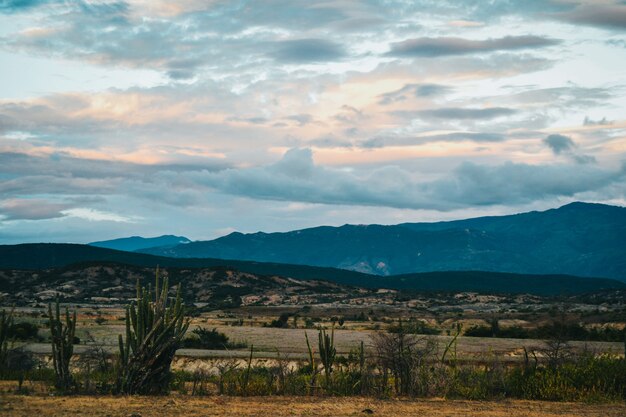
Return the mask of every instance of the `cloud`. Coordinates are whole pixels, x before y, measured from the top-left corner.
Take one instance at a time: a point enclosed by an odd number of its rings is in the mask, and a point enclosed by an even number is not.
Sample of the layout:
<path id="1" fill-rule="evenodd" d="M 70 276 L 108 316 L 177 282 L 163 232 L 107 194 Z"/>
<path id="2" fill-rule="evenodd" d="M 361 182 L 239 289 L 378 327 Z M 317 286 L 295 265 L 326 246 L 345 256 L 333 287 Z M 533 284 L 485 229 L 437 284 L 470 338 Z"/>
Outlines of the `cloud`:
<path id="1" fill-rule="evenodd" d="M 406 40 L 401 42 L 392 43 L 388 55 L 399 57 L 436 57 L 454 55 L 461 55 L 477 53 L 484 53 L 507 50 L 514 50 L 534 48 L 539 48 L 559 44 L 558 40 L 537 36 L 526 35 L 528 36 L 509 36 L 501 38 L 482 40 L 472 40 L 461 38 L 450 37 L 430 38 L 426 37 Z"/>
<path id="2" fill-rule="evenodd" d="M 453 133 L 415 136 L 410 137 L 404 136 L 378 136 L 359 143 L 359 146 L 366 148 L 381 148 L 389 146 L 411 146 L 434 142 L 444 142 L 471 141 L 480 143 L 487 142 L 500 142 L 506 140 L 506 135 L 498 133 L 482 132 L 451 132 Z"/>
<path id="3" fill-rule="evenodd" d="M 197 181 L 225 193 L 257 199 L 343 205 L 358 205 L 402 208 L 447 210 L 478 205 L 498 205 L 521 204 L 549 198 L 571 197 L 583 192 L 596 191 L 622 181 L 626 175 L 626 166 L 618 171 L 608 171 L 589 165 L 541 165 L 519 164 L 508 162 L 497 166 L 479 165 L 467 161 L 449 174 L 434 180 L 424 180 L 416 173 L 393 166 L 384 166 L 365 172 L 358 173 L 315 165 L 310 149 L 291 149 L 275 164 L 259 167 L 223 170 L 219 172 L 190 174 Z"/>
<path id="4" fill-rule="evenodd" d="M 552 150 L 555 155 L 558 155 L 564 152 L 568 152 L 574 149 L 575 145 L 574 141 L 569 137 L 563 135 L 557 134 L 552 134 L 543 139 L 543 142 Z"/>
<path id="5" fill-rule="evenodd" d="M 0 174 L 10 175 L 15 177 L 40 176 L 55 176 L 73 179 L 92 179 L 96 180 L 120 178 L 129 178 L 148 177 L 162 171 L 170 171 L 177 172 L 189 170 L 217 170 L 229 166 L 223 162 L 216 160 L 212 162 L 208 160 L 201 164 L 194 162 L 186 164 L 140 164 L 121 161 L 92 159 L 75 157 L 61 153 L 56 153 L 48 155 L 30 155 L 25 153 L 7 152 L 0 152 Z"/>
<path id="6" fill-rule="evenodd" d="M 413 112 L 409 111 L 400 111 L 392 112 L 392 114 L 403 117 L 413 117 L 417 116 L 427 118 L 442 119 L 474 120 L 479 119 L 486 120 L 515 114 L 517 111 L 514 109 L 501 107 L 481 108 L 470 108 L 448 107 L 446 108 L 442 108 L 430 110 L 425 110 Z"/>
<path id="7" fill-rule="evenodd" d="M 568 12 L 555 14 L 554 16 L 562 20 L 575 24 L 587 25 L 614 30 L 622 30 L 626 29 L 626 4 L 597 4 L 581 5 L 574 10 Z"/>
<path id="8" fill-rule="evenodd" d="M 300 39 L 296 40 L 289 40 L 277 42 L 276 41 L 272 55 L 276 60 L 287 63 L 319 63 L 339 60 L 347 56 L 346 52 L 340 44 L 330 41 L 322 39 Z"/>
<path id="9" fill-rule="evenodd" d="M 0 201 L 0 214 L 2 221 L 21 220 L 38 220 L 58 218 L 66 215 L 62 212 L 72 206 L 70 204 L 49 202 L 48 200 L 32 198 L 32 199 L 15 198 Z"/>
<path id="10" fill-rule="evenodd" d="M 135 217 L 123 216 L 115 213 L 98 210 L 90 208 L 74 208 L 72 209 L 64 210 L 63 214 L 70 217 L 73 217 L 90 221 L 114 222 L 123 223 L 131 223 L 139 219 Z"/>
<path id="11" fill-rule="evenodd" d="M 305 126 L 310 123 L 313 122 L 313 117 L 309 114 L 294 114 L 296 115 L 292 115 L 285 117 L 285 119 L 295 121 L 300 125 L 298 126 Z"/>
<path id="12" fill-rule="evenodd" d="M 543 143 L 549 147 L 555 155 L 565 155 L 578 164 L 586 164 L 595 163 L 596 161 L 595 157 L 588 155 L 581 154 L 576 151 L 577 145 L 570 137 L 558 134 L 552 134 L 543 139 Z"/>
<path id="13" fill-rule="evenodd" d="M 608 120 L 604 116 L 603 118 L 598 120 L 594 120 L 590 118 L 587 116 L 585 116 L 583 123 L 584 126 L 606 126 L 611 125 L 615 122 Z"/>
<path id="14" fill-rule="evenodd" d="M 24 12 L 29 10 L 46 4 L 55 2 L 55 0 L 0 0 L 0 13 L 11 13 Z"/>
<path id="15" fill-rule="evenodd" d="M 169 204 L 182 207 L 197 203 L 202 199 L 194 184 L 182 182 L 178 174 L 187 171 L 200 171 L 207 172 L 225 167 L 218 162 L 214 167 L 209 163 L 200 165 L 196 164 L 136 164 L 125 162 L 78 158 L 60 154 L 45 156 L 36 156 L 25 154 L 0 152 L 0 177 L 4 178 L 0 183 L 0 195 L 8 197 L 20 198 L 25 195 L 34 196 L 66 196 L 65 202 L 73 207 L 80 206 L 85 209 L 85 205 L 99 205 L 103 203 L 102 196 L 123 196 L 127 198 L 145 199 L 163 204 Z"/>
<path id="16" fill-rule="evenodd" d="M 626 176 L 626 167 L 622 166 L 619 171 L 607 171 L 588 165 L 583 166 L 562 164 L 552 165 L 541 165 L 519 164 L 509 162 L 495 166 L 483 166 L 467 162 L 455 170 L 453 179 L 442 180 L 436 183 L 438 192 L 444 194 L 449 192 L 449 199 L 460 204 L 472 205 L 519 204 L 548 199 L 564 197 L 574 197 L 578 194 L 591 191 L 598 192 L 605 187 L 622 182 Z"/>
<path id="17" fill-rule="evenodd" d="M 622 48 L 626 48 L 626 39 L 611 39 L 604 42 L 608 45 L 609 45 Z"/>
<path id="18" fill-rule="evenodd" d="M 442 95 L 452 90 L 451 87 L 443 85 L 430 83 L 424 84 L 407 84 L 397 90 L 382 94 L 379 97 L 379 104 L 386 105 L 407 100 L 413 97 L 423 98 L 424 97 L 433 97 Z"/>

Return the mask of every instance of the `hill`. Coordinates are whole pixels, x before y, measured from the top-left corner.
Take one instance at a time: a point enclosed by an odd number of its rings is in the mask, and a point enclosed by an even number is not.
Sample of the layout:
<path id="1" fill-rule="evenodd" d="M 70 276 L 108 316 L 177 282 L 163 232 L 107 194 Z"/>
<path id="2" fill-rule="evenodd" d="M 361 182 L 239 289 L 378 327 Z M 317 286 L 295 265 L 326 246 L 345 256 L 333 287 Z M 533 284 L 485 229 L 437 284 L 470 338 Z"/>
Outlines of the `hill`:
<path id="1" fill-rule="evenodd" d="M 151 248 L 167 248 L 191 242 L 188 238 L 181 236 L 167 235 L 163 235 L 158 237 L 148 238 L 137 236 L 88 243 L 89 245 L 104 248 L 126 251 L 134 251 Z"/>
<path id="2" fill-rule="evenodd" d="M 374 289 L 384 288 L 417 291 L 473 291 L 493 293 L 524 293 L 542 295 L 572 294 L 601 291 L 607 289 L 625 289 L 626 284 L 615 280 L 598 278 L 586 278 L 564 275 L 541 275 L 519 274 L 472 271 L 448 271 L 425 273 L 417 273 L 383 277 L 334 268 L 327 268 L 285 264 L 215 259 L 181 258 L 171 258 L 99 248 L 86 245 L 64 244 L 24 244 L 20 245 L 0 245 L 0 269 L 7 271 L 8 276 L 15 271 L 22 271 L 20 276 L 41 276 L 40 271 L 49 271 L 46 276 L 53 277 L 56 269 L 62 268 L 83 267 L 79 264 L 91 266 L 100 266 L 108 264 L 120 264 L 128 266 L 147 268 L 151 272 L 156 265 L 170 269 L 198 270 L 219 268 L 259 276 L 285 277 L 300 280 L 312 280 L 332 282 L 340 285 Z M 12 282 L 0 287 L 0 291 L 9 292 L 14 290 Z M 29 278 L 22 278 L 26 283 Z"/>
<path id="3" fill-rule="evenodd" d="M 202 241 L 166 248 L 145 249 L 141 252 L 171 257 L 207 257 L 308 265 L 338 268 L 380 275 L 393 275 L 420 272 L 473 270 L 530 274 L 564 274 L 593 277 L 606 277 L 626 281 L 626 208 L 597 204 L 573 203 L 557 209 L 513 215 L 433 223 L 408 223 L 388 226 L 378 225 L 346 225 L 339 227 L 326 226 L 281 233 L 235 233 L 210 241 Z"/>
<path id="4" fill-rule="evenodd" d="M 183 283 L 183 298 L 189 303 L 197 303 L 214 308 L 229 308 L 244 305 L 301 304 L 314 304 L 375 296 L 374 291 L 344 286 L 329 282 L 300 280 L 247 273 L 222 267 L 210 268 L 173 268 L 161 269 L 161 276 L 167 276 L 171 285 Z M 41 270 L 36 272 L 24 270 L 0 270 L 0 299 L 6 304 L 24 305 L 50 301 L 58 298 L 65 302 L 84 303 L 124 303 L 135 296 L 137 280 L 144 286 L 153 283 L 155 268 L 99 262 L 90 262 L 59 268 Z"/>

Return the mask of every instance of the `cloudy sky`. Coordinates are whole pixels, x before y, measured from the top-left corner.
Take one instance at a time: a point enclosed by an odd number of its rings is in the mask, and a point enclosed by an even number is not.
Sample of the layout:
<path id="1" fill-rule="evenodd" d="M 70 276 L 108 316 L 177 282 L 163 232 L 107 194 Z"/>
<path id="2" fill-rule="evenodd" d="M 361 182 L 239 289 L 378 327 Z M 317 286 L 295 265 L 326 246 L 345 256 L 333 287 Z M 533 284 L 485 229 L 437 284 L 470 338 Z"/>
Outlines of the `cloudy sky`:
<path id="1" fill-rule="evenodd" d="M 250 1 L 167 0 L 99 1 L 0 0 L 0 243 L 44 241 L 82 242 L 132 235 L 182 234 L 192 239 L 210 239 L 232 232 L 281 231 L 326 224 L 427 221 L 552 208 L 576 200 L 626 205 L 626 1 L 527 0 L 305 1 L 282 0 Z"/>

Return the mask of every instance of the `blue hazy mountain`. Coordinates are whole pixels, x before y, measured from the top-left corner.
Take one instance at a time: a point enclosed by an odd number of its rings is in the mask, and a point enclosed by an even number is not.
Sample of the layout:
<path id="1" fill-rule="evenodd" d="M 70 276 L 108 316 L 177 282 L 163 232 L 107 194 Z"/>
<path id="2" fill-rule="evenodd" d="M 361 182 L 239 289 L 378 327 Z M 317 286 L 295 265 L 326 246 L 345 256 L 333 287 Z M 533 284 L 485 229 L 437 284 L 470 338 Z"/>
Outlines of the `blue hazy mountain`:
<path id="1" fill-rule="evenodd" d="M 89 243 L 89 245 L 104 248 L 125 251 L 134 251 L 151 248 L 167 248 L 191 242 L 188 238 L 182 236 L 166 235 L 155 237 L 147 238 L 136 236 L 115 239 L 111 240 L 101 241 Z"/>
<path id="2" fill-rule="evenodd" d="M 140 252 L 169 257 L 218 258 L 307 265 L 338 268 L 380 275 L 394 275 L 418 272 L 475 270 L 532 274 L 566 274 L 582 276 L 613 278 L 626 281 L 626 208 L 607 205 L 586 203 L 573 203 L 562 207 L 545 211 L 432 223 L 408 223 L 396 225 L 346 225 L 339 227 L 324 226 L 282 233 L 235 233 L 210 241 L 201 241 L 165 248 L 150 248 Z"/>
<path id="3" fill-rule="evenodd" d="M 152 272 L 157 265 L 167 269 L 172 276 L 177 277 L 182 271 L 194 275 L 203 275 L 205 271 L 226 270 L 238 271 L 264 277 L 287 277 L 302 280 L 314 280 L 329 281 L 342 285 L 372 289 L 385 288 L 413 291 L 454 291 L 474 291 L 492 293 L 524 293 L 542 295 L 560 295 L 612 291 L 624 291 L 626 283 L 606 278 L 587 278 L 568 275 L 539 275 L 473 271 L 429 272 L 382 277 L 342 269 L 297 265 L 203 258 L 168 258 L 133 252 L 120 251 L 86 245 L 51 243 L 0 245 L 0 293 L 13 294 L 22 293 L 22 289 L 43 288 L 52 283 L 58 285 L 67 271 L 72 269 L 78 277 L 71 278 L 73 285 L 88 286 L 92 268 L 116 270 L 97 277 L 107 280 L 129 279 L 133 288 L 138 275 L 124 273 L 125 266 L 146 267 Z M 153 279 L 150 271 L 147 279 Z M 103 283 L 96 283 L 99 289 Z M 80 284 L 82 278 L 85 282 Z"/>

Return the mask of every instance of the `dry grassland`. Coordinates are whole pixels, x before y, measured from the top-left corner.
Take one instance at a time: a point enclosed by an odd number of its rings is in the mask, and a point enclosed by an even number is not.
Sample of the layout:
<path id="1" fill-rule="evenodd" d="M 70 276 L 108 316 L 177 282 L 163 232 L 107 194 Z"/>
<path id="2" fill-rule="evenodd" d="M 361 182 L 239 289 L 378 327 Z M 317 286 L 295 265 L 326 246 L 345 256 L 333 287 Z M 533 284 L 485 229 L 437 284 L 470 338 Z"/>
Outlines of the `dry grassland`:
<path id="1" fill-rule="evenodd" d="M 0 398 L 0 416 L 27 417 L 61 417 L 98 416 L 121 417 L 138 416 L 145 417 L 158 416 L 187 417 L 200 416 L 223 417 L 227 416 L 238 417 L 326 416 L 333 417 L 370 415 L 374 416 L 467 417 L 550 417 L 554 416 L 583 417 L 626 417 L 626 404 L 590 404 L 523 401 L 479 402 L 474 401 L 426 400 L 409 401 L 391 400 L 386 401 L 362 398 L 258 397 L 248 398 L 226 397 L 207 397 L 203 398 L 183 397 L 174 395 L 156 398 L 136 397 L 102 397 L 84 396 L 62 397 L 22 396 L 6 395 Z"/>

